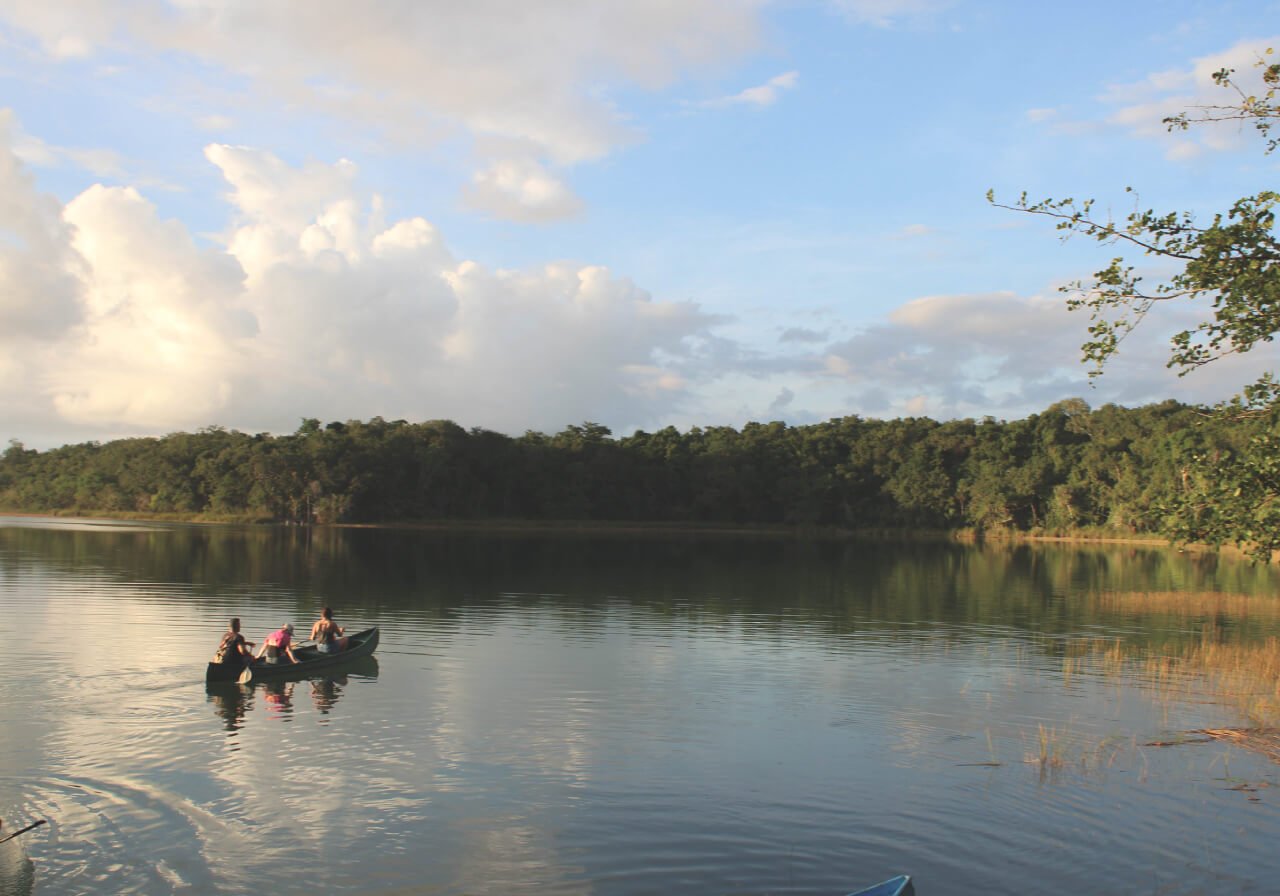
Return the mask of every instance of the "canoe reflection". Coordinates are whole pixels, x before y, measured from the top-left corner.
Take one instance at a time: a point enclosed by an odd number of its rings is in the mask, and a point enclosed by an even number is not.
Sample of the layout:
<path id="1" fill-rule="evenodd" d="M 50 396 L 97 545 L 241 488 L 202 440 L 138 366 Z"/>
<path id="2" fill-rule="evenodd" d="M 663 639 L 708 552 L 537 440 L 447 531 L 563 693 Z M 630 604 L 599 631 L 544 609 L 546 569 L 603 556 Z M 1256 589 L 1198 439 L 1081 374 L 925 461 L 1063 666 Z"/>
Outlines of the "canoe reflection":
<path id="1" fill-rule="evenodd" d="M 244 727 L 246 717 L 253 708 L 256 693 L 260 692 L 269 717 L 282 718 L 294 714 L 293 698 L 295 687 L 300 686 L 301 682 L 275 680 L 246 685 L 230 682 L 206 682 L 206 694 L 216 714 L 222 718 L 226 731 L 235 732 Z M 326 675 L 316 675 L 303 680 L 308 687 L 314 708 L 323 715 L 328 715 L 342 696 L 351 679 L 377 679 L 379 671 L 377 657 L 370 656 L 355 660 Z"/>

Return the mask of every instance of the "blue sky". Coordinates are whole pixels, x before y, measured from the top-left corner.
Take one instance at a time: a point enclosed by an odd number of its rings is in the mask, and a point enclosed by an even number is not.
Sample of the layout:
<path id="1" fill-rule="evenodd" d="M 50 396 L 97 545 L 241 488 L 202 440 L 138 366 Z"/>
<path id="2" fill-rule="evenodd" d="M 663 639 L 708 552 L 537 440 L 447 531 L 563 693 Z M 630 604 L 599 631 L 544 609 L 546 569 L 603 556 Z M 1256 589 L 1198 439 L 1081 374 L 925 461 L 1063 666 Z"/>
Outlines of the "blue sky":
<path id="1" fill-rule="evenodd" d="M 1277 164 L 1250 131 L 1228 126 L 1169 135 L 1161 117 L 1220 97 L 1208 75 L 1224 64 L 1248 74 L 1255 57 L 1280 39 L 1280 3 L 1039 3 L 944 0 L 632 0 L 628 3 L 390 0 L 364 4 L 190 0 L 0 1 L 0 301 L 0 436 L 38 446 L 219 425 L 250 431 L 293 431 L 300 419 L 447 419 L 515 434 L 596 420 L 619 432 L 780 419 L 796 425 L 843 415 L 1019 418 L 1076 395 L 1093 404 L 1221 400 L 1276 360 L 1265 348 L 1179 379 L 1164 369 L 1168 338 L 1196 309 L 1172 309 L 1147 322 L 1104 376 L 1090 384 L 1078 356 L 1088 319 L 1066 312 L 1058 286 L 1106 265 L 1112 251 L 1081 240 L 1062 243 L 1049 223 L 988 206 L 984 194 L 1093 197 L 1123 215 L 1136 187 L 1144 206 L 1213 213 L 1240 196 L 1276 186 Z"/>

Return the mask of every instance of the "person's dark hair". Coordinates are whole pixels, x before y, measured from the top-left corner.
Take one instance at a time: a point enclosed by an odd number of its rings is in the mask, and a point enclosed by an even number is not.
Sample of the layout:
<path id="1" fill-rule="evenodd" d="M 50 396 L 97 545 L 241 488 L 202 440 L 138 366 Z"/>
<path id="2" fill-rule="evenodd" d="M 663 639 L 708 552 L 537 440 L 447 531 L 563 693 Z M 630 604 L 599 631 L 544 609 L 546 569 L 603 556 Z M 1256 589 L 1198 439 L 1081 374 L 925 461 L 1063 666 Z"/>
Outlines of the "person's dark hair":
<path id="1" fill-rule="evenodd" d="M 239 632 L 241 625 L 241 621 L 239 617 L 232 617 L 229 624 L 231 631 L 235 632 Z"/>
<path id="2" fill-rule="evenodd" d="M 322 618 L 328 620 L 332 620 L 332 611 L 330 607 L 326 606 L 321 611 Z"/>

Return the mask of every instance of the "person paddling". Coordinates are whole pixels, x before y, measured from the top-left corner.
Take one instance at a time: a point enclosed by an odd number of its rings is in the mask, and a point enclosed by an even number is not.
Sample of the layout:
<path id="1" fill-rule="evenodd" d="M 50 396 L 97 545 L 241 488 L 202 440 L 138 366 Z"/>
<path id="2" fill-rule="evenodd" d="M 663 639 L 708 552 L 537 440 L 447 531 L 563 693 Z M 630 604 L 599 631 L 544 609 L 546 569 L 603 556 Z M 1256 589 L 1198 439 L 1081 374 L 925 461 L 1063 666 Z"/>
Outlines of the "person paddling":
<path id="1" fill-rule="evenodd" d="M 229 622 L 228 630 L 223 636 L 215 653 L 214 662 L 223 664 L 240 665 L 246 665 L 253 661 L 252 647 L 254 642 L 248 642 L 240 632 L 241 622 L 239 617 L 232 617 Z"/>
<path id="2" fill-rule="evenodd" d="M 265 657 L 265 661 L 270 664 L 280 663 L 282 655 L 287 657 L 289 662 L 298 663 L 291 646 L 294 627 L 291 623 L 286 623 L 281 628 L 267 636 L 257 658 Z"/>
<path id="3" fill-rule="evenodd" d="M 314 623 L 309 637 L 317 643 L 317 650 L 322 653 L 337 653 L 347 649 L 349 640 L 344 634 L 345 630 L 333 620 L 331 608 L 325 606 L 321 612 L 321 618 Z"/>

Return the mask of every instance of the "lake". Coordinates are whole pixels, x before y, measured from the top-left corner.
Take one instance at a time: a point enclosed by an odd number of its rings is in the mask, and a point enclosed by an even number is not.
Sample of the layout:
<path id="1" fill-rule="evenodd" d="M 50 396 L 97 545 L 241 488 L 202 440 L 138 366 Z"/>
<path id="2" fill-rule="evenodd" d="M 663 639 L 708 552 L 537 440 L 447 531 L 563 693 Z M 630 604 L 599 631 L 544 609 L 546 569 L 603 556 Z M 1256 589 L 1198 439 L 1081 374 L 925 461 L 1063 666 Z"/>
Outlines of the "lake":
<path id="1" fill-rule="evenodd" d="M 904 871 L 915 876 L 918 896 L 1277 893 L 1277 763 L 1246 746 L 1192 732 L 1252 725 L 1244 707 L 1176 657 L 1208 642 L 1248 650 L 1280 634 L 1275 571 L 1221 558 L 1132 545 L 1072 546 L 601 533 L 446 534 L 411 530 L 242 528 L 0 518 L 0 598 L 6 633 L 0 685 L 0 813 L 7 831 L 42 817 L 49 823 L 23 837 L 39 893 L 704 894 L 843 894 Z M 305 632 L 326 603 L 347 628 L 381 627 L 377 658 L 311 681 L 249 687 L 205 685 L 204 666 L 233 614 L 253 642 L 289 620 Z"/>

